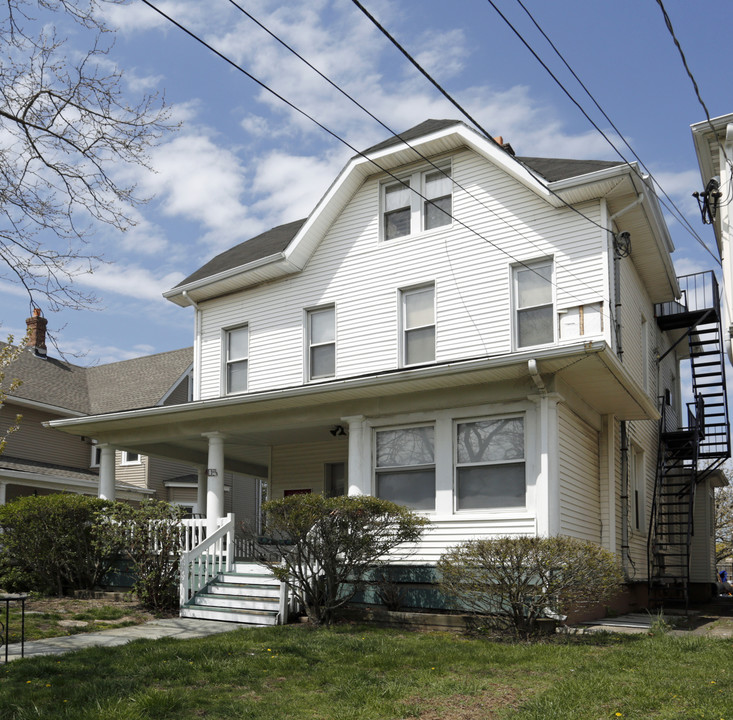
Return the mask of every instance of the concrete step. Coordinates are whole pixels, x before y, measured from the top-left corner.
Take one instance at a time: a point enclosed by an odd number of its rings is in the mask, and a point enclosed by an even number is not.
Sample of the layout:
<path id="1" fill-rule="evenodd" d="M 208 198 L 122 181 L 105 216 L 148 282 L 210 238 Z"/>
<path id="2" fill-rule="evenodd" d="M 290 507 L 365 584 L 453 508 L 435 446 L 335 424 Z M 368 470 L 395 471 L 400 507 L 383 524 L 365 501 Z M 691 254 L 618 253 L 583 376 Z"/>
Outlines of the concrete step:
<path id="1" fill-rule="evenodd" d="M 192 618 L 215 620 L 262 626 L 265 625 L 277 625 L 277 612 L 272 612 L 253 610 L 245 610 L 230 608 L 219 608 L 206 606 L 190 605 L 186 605 L 180 609 L 180 616 Z"/>

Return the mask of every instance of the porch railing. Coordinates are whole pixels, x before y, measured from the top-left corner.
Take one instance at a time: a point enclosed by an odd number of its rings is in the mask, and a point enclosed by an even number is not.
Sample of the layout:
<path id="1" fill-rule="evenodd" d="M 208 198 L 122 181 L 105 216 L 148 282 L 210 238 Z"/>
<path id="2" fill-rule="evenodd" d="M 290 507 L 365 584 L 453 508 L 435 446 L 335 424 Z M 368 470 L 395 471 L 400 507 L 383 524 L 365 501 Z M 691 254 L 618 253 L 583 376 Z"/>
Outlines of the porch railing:
<path id="1" fill-rule="evenodd" d="M 191 530 L 190 535 L 191 542 L 198 537 L 196 530 L 203 533 L 205 537 L 197 544 L 182 553 L 180 564 L 180 601 L 181 607 L 220 573 L 230 571 L 232 567 L 234 558 L 234 538 L 235 526 L 234 515 L 230 513 L 226 517 L 219 520 L 220 525 L 216 531 L 209 536 L 205 536 L 205 520 L 201 526 L 198 519 L 184 521 Z"/>

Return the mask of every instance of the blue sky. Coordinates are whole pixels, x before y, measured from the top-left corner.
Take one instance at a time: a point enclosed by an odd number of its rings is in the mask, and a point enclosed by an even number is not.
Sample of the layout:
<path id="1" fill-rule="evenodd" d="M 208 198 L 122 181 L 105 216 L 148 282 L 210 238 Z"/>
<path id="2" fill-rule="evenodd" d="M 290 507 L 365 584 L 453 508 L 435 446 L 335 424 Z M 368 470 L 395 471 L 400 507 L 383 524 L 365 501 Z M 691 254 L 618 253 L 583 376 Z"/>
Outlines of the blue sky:
<path id="1" fill-rule="evenodd" d="M 135 182 L 152 200 L 136 212 L 137 226 L 124 234 L 100 226 L 91 248 L 108 260 L 92 274 L 78 277 L 79 284 L 101 297 L 98 310 L 45 313 L 62 349 L 83 364 L 115 361 L 193 344 L 193 312 L 164 301 L 160 295 L 217 253 L 272 226 L 306 216 L 353 152 L 280 102 L 141 3 L 137 0 L 105 9 L 118 38 L 109 58 L 124 72 L 130 97 L 144 91 L 163 91 L 181 130 L 166 136 L 150 156 L 155 174 L 136 168 L 116 168 L 121 177 Z M 709 247 L 715 245 L 712 230 L 701 224 L 692 192 L 702 188 L 688 125 L 705 118 L 655 0 L 585 0 L 523 0 L 527 8 Z M 566 96 L 486 0 L 460 0 L 451 4 L 434 0 L 362 0 L 364 4 L 486 129 L 510 142 L 520 156 L 619 159 L 617 154 Z M 460 118 L 459 114 L 397 51 L 349 0 L 240 1 L 244 7 L 394 130 L 402 131 L 428 118 Z M 364 148 L 388 136 L 387 131 L 336 92 L 226 0 L 159 0 L 156 5 L 356 147 Z M 667 0 L 667 10 L 712 117 L 733 111 L 729 52 L 710 18 L 724 19 L 731 12 L 727 2 L 716 0 L 705 6 L 680 0 Z M 517 0 L 493 0 L 629 160 L 632 156 L 535 28 Z M 668 218 L 679 274 L 712 267 L 714 261 L 676 220 Z M 29 309 L 26 296 L 0 278 L 1 334 L 22 334 Z M 69 43 L 77 38 L 70 27 Z"/>

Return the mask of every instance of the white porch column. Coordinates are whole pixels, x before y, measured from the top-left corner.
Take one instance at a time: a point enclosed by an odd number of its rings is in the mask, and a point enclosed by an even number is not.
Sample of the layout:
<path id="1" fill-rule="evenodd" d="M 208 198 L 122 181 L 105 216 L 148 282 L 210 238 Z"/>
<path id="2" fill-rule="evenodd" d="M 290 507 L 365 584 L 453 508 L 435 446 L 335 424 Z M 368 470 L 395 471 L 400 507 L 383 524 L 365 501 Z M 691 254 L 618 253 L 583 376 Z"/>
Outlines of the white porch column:
<path id="1" fill-rule="evenodd" d="M 537 441 L 537 451 L 536 518 L 538 535 L 542 537 L 554 536 L 560 532 L 561 526 L 559 481 L 557 463 L 558 434 L 557 423 L 557 404 L 560 399 L 559 395 L 542 393 L 539 397 L 529 397 L 538 404 Z"/>
<path id="2" fill-rule="evenodd" d="M 97 446 L 100 450 L 99 479 L 99 490 L 98 497 L 106 500 L 115 501 L 115 448 L 108 444 L 98 444 Z"/>
<path id="3" fill-rule="evenodd" d="M 207 533 L 212 534 L 217 528 L 217 520 L 224 516 L 224 434 L 217 432 L 205 433 L 202 435 L 208 438 L 208 466 L 206 471 L 207 479 L 206 507 Z"/>
<path id="4" fill-rule="evenodd" d="M 6 504 L 6 497 L 7 483 L 3 481 L 0 481 L 0 505 L 2 505 Z"/>
<path id="5" fill-rule="evenodd" d="M 205 512 L 207 505 L 207 484 L 208 476 L 207 478 L 206 468 L 199 468 L 197 471 L 197 511 L 202 514 Z"/>
<path id="6" fill-rule="evenodd" d="M 342 421 L 348 423 L 348 495 L 368 495 L 372 494 L 371 478 L 370 430 L 365 421 L 364 415 L 341 417 Z"/>

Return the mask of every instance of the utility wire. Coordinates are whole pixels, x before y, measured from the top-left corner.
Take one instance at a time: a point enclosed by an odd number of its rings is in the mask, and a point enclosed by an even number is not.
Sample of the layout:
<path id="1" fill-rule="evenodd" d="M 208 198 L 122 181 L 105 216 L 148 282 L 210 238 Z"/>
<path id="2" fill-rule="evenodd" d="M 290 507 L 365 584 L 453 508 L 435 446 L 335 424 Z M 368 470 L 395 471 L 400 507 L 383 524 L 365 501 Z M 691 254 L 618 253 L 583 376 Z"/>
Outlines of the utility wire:
<path id="1" fill-rule="evenodd" d="M 546 253 L 546 248 L 541 248 L 530 238 L 491 208 L 467 188 L 462 185 L 447 171 L 422 153 L 407 140 L 385 123 L 351 95 L 326 75 L 275 33 L 249 12 L 243 8 L 234 0 L 228 0 L 232 5 L 312 70 L 320 77 L 396 138 L 401 141 L 434 169 L 445 177 L 503 223 L 511 230 L 521 236 L 533 247 L 542 253 Z M 596 289 L 568 268 L 564 268 L 565 272 L 587 288 L 596 291 Z M 610 300 L 603 299 L 608 303 L 610 308 Z"/>
<path id="2" fill-rule="evenodd" d="M 670 19 L 662 0 L 656 0 L 662 12 L 666 26 L 671 36 L 678 51 L 687 74 L 692 84 L 699 103 L 702 107 L 705 113 L 708 124 L 722 152 L 727 164 L 733 169 L 733 164 L 728 157 L 724 147 L 720 141 L 711 120 L 710 114 L 702 97 L 696 80 L 692 72 L 689 67 L 685 54 L 677 37 Z"/>
<path id="3" fill-rule="evenodd" d="M 434 202 L 400 178 L 361 151 L 317 120 L 315 118 L 257 78 L 162 10 L 149 0 L 140 0 L 146 5 L 204 47 L 292 109 L 303 116 L 381 171 L 412 191 L 419 197 L 442 211 Z M 452 220 L 483 241 L 490 245 L 510 259 L 514 263 L 532 272 L 538 273 L 531 265 L 515 257 L 509 252 L 487 238 L 460 219 L 449 213 L 446 213 Z M 607 305 L 610 320 L 615 323 L 610 300 L 602 298 Z M 582 302 L 580 298 L 566 291 L 567 297 L 573 297 Z M 557 288 L 557 284 L 550 280 L 551 285 Z M 595 222 L 602 230 L 607 230 Z"/>
<path id="4" fill-rule="evenodd" d="M 351 0 L 362 12 L 409 61 L 413 66 L 431 82 L 447 100 L 453 104 L 456 108 L 478 128 L 480 132 L 494 143 L 499 145 L 492 135 L 477 122 L 412 56 L 376 19 L 358 0 Z M 550 187 L 546 185 L 546 189 L 569 209 L 600 229 L 615 235 L 613 231 L 585 215 L 579 210 L 569 203 Z M 544 185 L 546 181 L 542 178 L 528 165 L 515 158 L 520 165 L 539 182 Z"/>
<path id="5" fill-rule="evenodd" d="M 650 170 L 645 164 L 587 87 L 573 69 L 560 51 L 548 36 L 521 0 L 516 0 L 525 13 L 593 103 L 642 167 L 648 174 L 654 183 L 676 211 L 676 215 L 667 204 L 661 201 L 668 211 L 682 222 L 695 240 L 720 264 L 720 260 L 708 247 Z M 496 7 L 492 1 L 488 1 L 533 54 L 543 67 L 590 121 L 596 129 L 611 145 L 615 151 L 622 159 L 626 160 L 607 136 L 588 116 L 561 83 L 518 32 Z"/>

